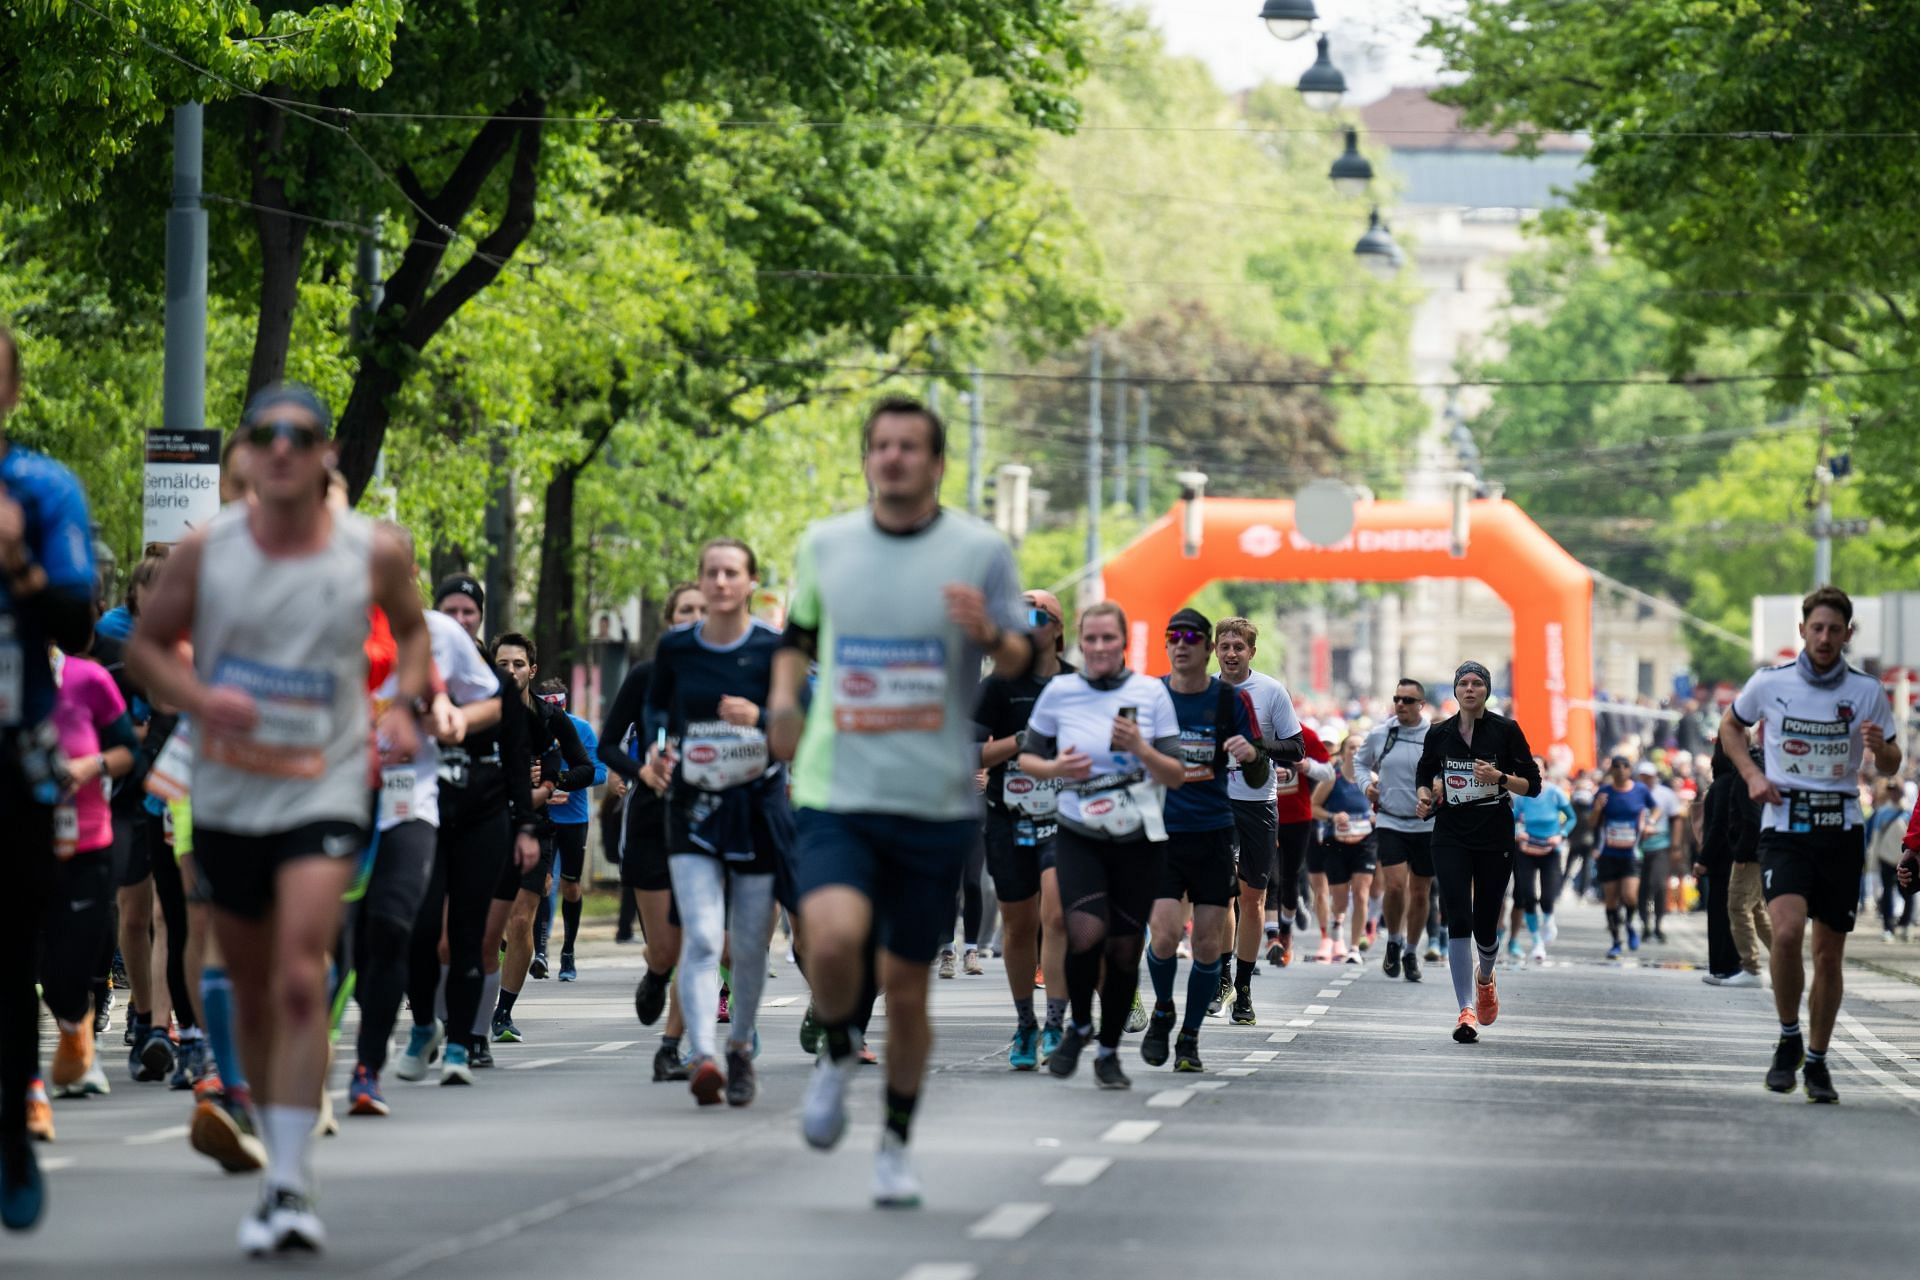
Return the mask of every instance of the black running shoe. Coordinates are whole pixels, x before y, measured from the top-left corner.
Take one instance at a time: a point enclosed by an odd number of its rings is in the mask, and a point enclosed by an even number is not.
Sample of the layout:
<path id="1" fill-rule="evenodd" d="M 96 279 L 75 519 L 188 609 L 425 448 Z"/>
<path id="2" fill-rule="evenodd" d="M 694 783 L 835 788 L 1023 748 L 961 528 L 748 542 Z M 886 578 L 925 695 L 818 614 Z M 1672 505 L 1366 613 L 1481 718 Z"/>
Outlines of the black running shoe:
<path id="1" fill-rule="evenodd" d="M 1257 1025 L 1257 1018 L 1251 998 L 1250 988 L 1236 988 L 1232 1007 L 1231 1020 L 1234 1024 L 1249 1026 Z"/>
<path id="2" fill-rule="evenodd" d="M 1275 968 L 1282 967 L 1283 944 L 1279 936 L 1275 935 L 1268 938 L 1267 963 Z"/>
<path id="3" fill-rule="evenodd" d="M 1075 1072 L 1082 1052 L 1089 1041 L 1076 1026 L 1070 1024 L 1066 1027 L 1063 1039 L 1048 1060 L 1047 1067 L 1051 1074 L 1057 1078 L 1070 1078 Z"/>
<path id="4" fill-rule="evenodd" d="M 94 1033 L 97 1040 L 109 1031 L 111 1023 L 112 996 L 110 984 L 95 984 L 93 991 L 93 1001 L 94 1013 L 93 1017 Z"/>
<path id="5" fill-rule="evenodd" d="M 1206 1070 L 1199 1056 L 1197 1034 L 1183 1031 L 1176 1041 L 1174 1070 L 1178 1072 L 1197 1073 Z"/>
<path id="6" fill-rule="evenodd" d="M 750 1054 L 730 1047 L 726 1053 L 727 1077 L 724 1094 L 727 1105 L 734 1107 L 745 1107 L 753 1101 L 757 1092 L 756 1077 Z"/>
<path id="7" fill-rule="evenodd" d="M 1804 1040 L 1800 1037 L 1783 1037 L 1777 1043 L 1771 1065 L 1766 1076 L 1766 1087 L 1771 1091 L 1779 1093 L 1791 1092 L 1796 1082 L 1796 1073 L 1804 1061 Z"/>
<path id="8" fill-rule="evenodd" d="M 1839 1097 L 1833 1085 L 1827 1064 L 1823 1061 L 1807 1061 L 1804 1066 L 1804 1087 L 1807 1098 L 1811 1103 L 1838 1104 Z"/>
<path id="9" fill-rule="evenodd" d="M 810 1001 L 799 1030 L 799 1042 L 803 1052 L 810 1056 L 816 1056 L 823 1038 L 824 1030 L 817 1017 L 814 1005 Z"/>
<path id="10" fill-rule="evenodd" d="M 1161 1010 L 1156 1008 L 1150 1015 L 1148 1025 L 1142 1037 L 1141 1052 L 1143 1059 L 1149 1066 L 1160 1067 L 1168 1061 L 1170 1041 L 1176 1018 L 1174 1010 Z"/>
<path id="11" fill-rule="evenodd" d="M 677 1047 L 663 1044 L 658 1047 L 652 1061 L 652 1078 L 654 1082 L 666 1082 L 673 1079 L 673 1073 L 680 1064 L 680 1056 Z"/>
<path id="12" fill-rule="evenodd" d="M 1094 1064 L 1094 1072 L 1099 1088 L 1106 1090 L 1125 1090 L 1131 1088 L 1131 1081 L 1124 1072 L 1117 1053 L 1113 1054 L 1097 1055 Z"/>
<path id="13" fill-rule="evenodd" d="M 468 1060 L 469 1066 L 476 1069 L 494 1068 L 495 1062 L 485 1037 L 475 1037 L 469 1048 Z"/>
<path id="14" fill-rule="evenodd" d="M 1385 977 L 1393 979 L 1400 977 L 1402 944 L 1389 938 L 1382 964 L 1382 971 Z"/>
<path id="15" fill-rule="evenodd" d="M 642 1025 L 651 1026 L 659 1019 L 665 1007 L 669 984 L 669 975 L 655 973 L 649 969 L 643 976 L 636 988 L 635 1003 L 637 1018 Z"/>
<path id="16" fill-rule="evenodd" d="M 1404 980 L 1411 983 L 1421 982 L 1421 962 L 1417 953 L 1408 947 L 1403 953 L 1401 960 Z"/>
<path id="17" fill-rule="evenodd" d="M 529 977 L 538 980 L 543 980 L 548 977 L 550 968 L 547 955 L 544 950 L 537 950 L 534 955 L 529 968 Z"/>

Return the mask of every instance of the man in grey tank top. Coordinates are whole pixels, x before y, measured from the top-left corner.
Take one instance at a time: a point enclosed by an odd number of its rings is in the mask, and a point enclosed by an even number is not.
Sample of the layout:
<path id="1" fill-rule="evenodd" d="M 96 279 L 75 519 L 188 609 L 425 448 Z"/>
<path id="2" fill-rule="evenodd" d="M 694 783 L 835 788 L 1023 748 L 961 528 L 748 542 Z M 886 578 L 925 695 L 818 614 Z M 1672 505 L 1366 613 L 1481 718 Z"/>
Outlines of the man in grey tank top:
<path id="1" fill-rule="evenodd" d="M 128 666 L 157 703 L 180 708 L 192 734 L 195 857 L 212 896 L 215 932 L 231 973 L 244 1064 L 256 1090 L 269 1162 L 258 1205 L 241 1223 L 238 1242 L 248 1253 L 321 1248 L 325 1232 L 311 1205 L 306 1157 L 327 1070 L 327 957 L 341 926 L 342 900 L 367 845 L 377 767 L 370 743 L 367 641 L 370 604 L 385 610 L 396 644 L 397 697 L 379 727 L 393 764 L 411 758 L 432 675 L 429 641 L 405 545 L 354 513 L 329 511 L 323 500 L 334 455 L 328 407 L 307 387 L 274 384 L 254 394 L 240 429 L 251 448 L 252 499 L 231 505 L 176 547 L 145 606 L 126 652 Z"/>

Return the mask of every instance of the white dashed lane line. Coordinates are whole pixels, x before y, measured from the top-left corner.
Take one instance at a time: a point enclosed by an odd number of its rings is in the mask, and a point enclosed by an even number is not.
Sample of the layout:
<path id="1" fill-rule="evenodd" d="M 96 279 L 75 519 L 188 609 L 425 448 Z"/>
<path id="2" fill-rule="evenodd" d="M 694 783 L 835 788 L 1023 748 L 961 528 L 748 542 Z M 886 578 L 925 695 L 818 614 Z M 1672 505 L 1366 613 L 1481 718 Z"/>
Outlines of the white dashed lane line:
<path id="1" fill-rule="evenodd" d="M 971 1264 L 955 1262 L 930 1262 L 917 1264 L 903 1273 L 899 1280 L 975 1280 L 979 1270 Z"/>
<path id="2" fill-rule="evenodd" d="M 1053 1213 L 1053 1205 L 1045 1202 L 1010 1202 L 998 1206 L 968 1228 L 968 1236 L 978 1240 L 1017 1240 Z"/>
<path id="3" fill-rule="evenodd" d="M 1114 1161 L 1108 1157 L 1075 1156 L 1064 1159 L 1041 1178 L 1043 1185 L 1054 1186 L 1088 1186 L 1113 1166 Z"/>
<path id="4" fill-rule="evenodd" d="M 1102 1134 L 1099 1140 L 1106 1143 L 1125 1144 L 1139 1144 L 1158 1131 L 1162 1126 L 1159 1120 L 1130 1120 L 1117 1122 Z"/>
<path id="5" fill-rule="evenodd" d="M 1149 1096 L 1146 1105 L 1153 1108 L 1179 1108 L 1192 1100 L 1195 1095 L 1192 1090 L 1181 1088 L 1159 1091 Z"/>

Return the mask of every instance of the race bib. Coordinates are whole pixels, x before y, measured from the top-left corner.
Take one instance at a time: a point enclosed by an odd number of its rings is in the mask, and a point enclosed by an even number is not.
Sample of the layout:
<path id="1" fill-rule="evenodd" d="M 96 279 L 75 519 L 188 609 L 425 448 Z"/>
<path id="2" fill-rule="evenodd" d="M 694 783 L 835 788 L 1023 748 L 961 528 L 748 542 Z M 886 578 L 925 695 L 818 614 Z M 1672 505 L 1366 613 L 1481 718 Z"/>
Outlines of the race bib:
<path id="1" fill-rule="evenodd" d="M 1778 745 L 1782 770 L 1796 777 L 1825 780 L 1846 778 L 1851 755 L 1852 724 L 1846 720 L 1814 721 L 1788 716 L 1781 719 L 1781 734 Z"/>
<path id="2" fill-rule="evenodd" d="M 752 726 L 738 726 L 722 720 L 691 723 L 682 739 L 680 769 L 683 780 L 698 789 L 715 792 L 727 790 L 759 778 L 766 772 L 770 760 L 767 741 L 761 730 Z"/>
<path id="3" fill-rule="evenodd" d="M 1481 783 L 1476 781 L 1473 774 L 1474 760 L 1446 759 L 1444 763 L 1444 775 L 1448 804 L 1460 804 L 1476 802 L 1494 797 L 1501 788 L 1495 783 Z"/>
<path id="4" fill-rule="evenodd" d="M 1302 774 L 1293 768 L 1275 763 L 1273 767 L 1273 775 L 1276 785 L 1277 795 L 1290 795 L 1299 793 Z"/>
<path id="5" fill-rule="evenodd" d="M 5 621 L 6 633 L 0 636 L 0 725 L 18 726 L 24 714 L 24 659 L 22 650 L 12 633 L 12 624 L 10 619 Z"/>
<path id="6" fill-rule="evenodd" d="M 191 792 L 192 746 L 189 726 L 185 720 L 181 720 L 150 767 L 143 786 L 146 792 L 164 801 L 183 799 Z"/>
<path id="7" fill-rule="evenodd" d="M 1603 844 L 1608 850 L 1629 851 L 1635 847 L 1638 837 L 1638 826 L 1634 821 L 1607 821 L 1604 826 L 1603 835 Z"/>
<path id="8" fill-rule="evenodd" d="M 416 772 L 411 764 L 382 767 L 381 771 L 380 820 L 382 824 L 399 823 L 412 820 L 415 814 Z"/>
<path id="9" fill-rule="evenodd" d="M 1793 833 L 1809 833 L 1817 831 L 1844 830 L 1847 826 L 1846 794 L 1826 792 L 1791 791 L 1787 793 L 1788 830 Z"/>
<path id="10" fill-rule="evenodd" d="M 1344 843 L 1357 843 L 1369 837 L 1374 832 L 1374 824 L 1370 817 L 1350 816 L 1348 824 L 1344 831 L 1336 831 L 1336 838 Z"/>
<path id="11" fill-rule="evenodd" d="M 240 735 L 219 734 L 203 729 L 202 752 L 206 758 L 248 773 L 287 778 L 317 778 L 325 773 L 325 751 L 332 734 L 332 708 L 335 682 L 331 673 L 280 668 L 239 658 L 223 657 L 215 664 L 211 685 L 239 689 L 253 696 L 260 718 L 251 733 Z"/>
<path id="12" fill-rule="evenodd" d="M 77 853 L 78 827 L 77 808 L 70 802 L 56 806 L 53 813 L 54 851 L 58 859 L 71 859 Z"/>
<path id="13" fill-rule="evenodd" d="M 1009 763 L 1003 779 L 1002 802 L 1006 808 L 1033 818 L 1049 818 L 1057 812 L 1057 799 L 1061 784 L 1059 779 L 1037 779 L 1020 771 L 1015 765 Z"/>
<path id="14" fill-rule="evenodd" d="M 836 729 L 848 733 L 883 733 L 939 730 L 944 722 L 947 689 L 946 646 L 942 639 L 889 639 L 840 637 L 835 642 L 833 699 Z"/>
<path id="15" fill-rule="evenodd" d="M 1166 839 L 1160 789 L 1147 780 L 1123 786 L 1110 786 L 1096 792 L 1082 795 L 1080 805 L 1081 825 L 1111 837 L 1122 838 L 1144 833 L 1149 841 L 1159 842 Z"/>
<path id="16" fill-rule="evenodd" d="M 1183 728 L 1180 733 L 1180 754 L 1184 769 L 1185 780 L 1189 782 L 1210 782 L 1214 778 L 1213 763 L 1217 748 L 1213 729 L 1189 729 Z"/>

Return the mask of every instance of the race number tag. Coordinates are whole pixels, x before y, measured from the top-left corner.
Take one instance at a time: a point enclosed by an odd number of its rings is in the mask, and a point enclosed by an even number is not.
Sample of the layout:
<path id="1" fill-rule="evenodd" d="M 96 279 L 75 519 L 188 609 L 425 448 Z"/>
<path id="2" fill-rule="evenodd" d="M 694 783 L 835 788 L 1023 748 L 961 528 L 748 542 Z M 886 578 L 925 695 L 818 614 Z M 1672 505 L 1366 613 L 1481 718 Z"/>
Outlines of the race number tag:
<path id="1" fill-rule="evenodd" d="M 325 774 L 325 750 L 331 735 L 335 678 L 330 673 L 283 668 L 225 656 L 216 663 L 210 684 L 240 689 L 253 697 L 260 718 L 251 733 L 243 735 L 216 734 L 203 729 L 203 756 L 244 772 L 287 778 L 316 778 Z"/>
<path id="2" fill-rule="evenodd" d="M 190 793 L 192 766 L 192 742 L 188 723 L 181 719 L 151 766 L 144 782 L 145 792 L 164 801 L 183 799 Z"/>
<path id="3" fill-rule="evenodd" d="M 12 634 L 12 624 L 9 618 L 5 623 L 6 631 L 0 638 L 0 725 L 12 727 L 19 725 L 24 714 L 24 661 L 22 649 Z"/>
<path id="4" fill-rule="evenodd" d="M 1184 768 L 1184 779 L 1189 782 L 1210 782 L 1214 778 L 1213 762 L 1217 749 L 1214 732 L 1211 728 L 1197 729 L 1183 728 L 1180 733 L 1180 755 Z"/>
<path id="5" fill-rule="evenodd" d="M 734 725 L 721 719 L 691 723 L 681 741 L 681 777 L 690 785 L 705 791 L 719 792 L 755 780 L 765 773 L 769 764 L 768 746 L 764 734 L 756 727 Z"/>
<path id="6" fill-rule="evenodd" d="M 1058 779 L 1037 779 L 1020 771 L 1016 765 L 1009 763 L 1003 781 L 1002 801 L 1006 808 L 1033 818 L 1049 818 L 1057 812 L 1057 798 L 1061 783 Z"/>
<path id="7" fill-rule="evenodd" d="M 1166 839 L 1161 803 L 1162 789 L 1147 780 L 1131 783 L 1117 782 L 1109 776 L 1096 791 L 1082 793 L 1079 809 L 1081 825 L 1108 836 L 1119 838 L 1144 833 L 1149 841 L 1159 842 Z"/>
<path id="8" fill-rule="evenodd" d="M 1787 774 L 1810 779 L 1841 779 L 1848 776 L 1852 742 L 1852 724 L 1847 720 L 1815 721 L 1788 716 L 1782 718 L 1779 745 L 1781 767 Z"/>
<path id="9" fill-rule="evenodd" d="M 411 764 L 382 767 L 381 774 L 380 820 L 383 824 L 407 822 L 415 816 L 416 771 Z"/>
<path id="10" fill-rule="evenodd" d="M 1634 849 L 1638 838 L 1638 828 L 1636 822 L 1630 821 L 1609 821 L 1604 824 L 1603 845 L 1609 849 L 1626 851 Z"/>
<path id="11" fill-rule="evenodd" d="M 1846 795 L 1842 793 L 1799 791 L 1789 791 L 1787 795 L 1789 831 L 1793 833 L 1808 833 L 1816 831 L 1843 830 L 1847 827 Z"/>
<path id="12" fill-rule="evenodd" d="M 1370 817 L 1352 816 L 1350 814 L 1348 824 L 1344 831 L 1338 833 L 1338 840 L 1349 843 L 1357 843 L 1369 837 L 1374 832 L 1374 824 Z"/>
<path id="13" fill-rule="evenodd" d="M 947 687 L 946 644 L 941 639 L 839 637 L 835 643 L 833 700 L 836 729 L 849 733 L 884 733 L 940 730 L 944 720 Z"/>
<path id="14" fill-rule="evenodd" d="M 77 853 L 78 826 L 77 808 L 70 802 L 57 805 L 53 812 L 54 852 L 58 859 L 71 859 Z"/>
<path id="15" fill-rule="evenodd" d="M 1475 761 L 1447 758 L 1444 763 L 1444 776 L 1447 789 L 1447 804 L 1471 803 L 1492 798 L 1500 789 L 1496 783 L 1481 783 L 1475 780 L 1473 770 Z"/>

